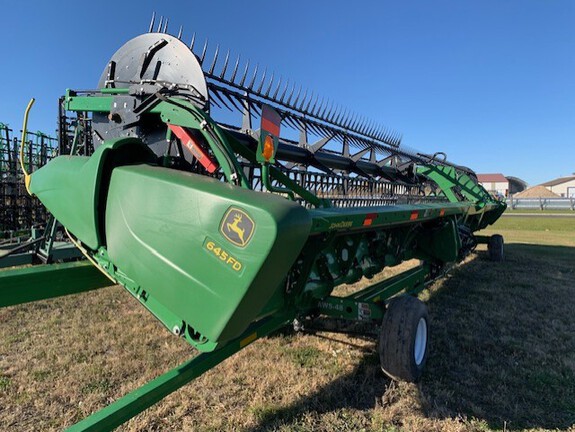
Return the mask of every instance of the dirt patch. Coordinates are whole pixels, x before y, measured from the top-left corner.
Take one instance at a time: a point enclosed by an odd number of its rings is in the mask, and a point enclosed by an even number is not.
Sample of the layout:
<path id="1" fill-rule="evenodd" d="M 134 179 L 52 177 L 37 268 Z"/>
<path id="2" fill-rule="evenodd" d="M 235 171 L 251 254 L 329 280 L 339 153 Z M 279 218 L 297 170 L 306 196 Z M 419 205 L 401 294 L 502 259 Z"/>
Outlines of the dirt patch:
<path id="1" fill-rule="evenodd" d="M 559 196 L 543 186 L 539 185 L 527 189 L 519 193 L 513 195 L 514 198 L 559 198 Z"/>

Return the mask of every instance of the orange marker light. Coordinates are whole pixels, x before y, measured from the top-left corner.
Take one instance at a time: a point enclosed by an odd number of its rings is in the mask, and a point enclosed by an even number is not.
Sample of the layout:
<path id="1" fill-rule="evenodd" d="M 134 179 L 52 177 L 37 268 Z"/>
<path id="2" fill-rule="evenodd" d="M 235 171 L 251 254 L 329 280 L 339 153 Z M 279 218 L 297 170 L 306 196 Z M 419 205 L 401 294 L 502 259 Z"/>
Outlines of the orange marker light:
<path id="1" fill-rule="evenodd" d="M 265 139 L 262 154 L 266 161 L 268 161 L 273 157 L 274 151 L 274 140 L 272 136 L 271 135 L 267 135 Z"/>

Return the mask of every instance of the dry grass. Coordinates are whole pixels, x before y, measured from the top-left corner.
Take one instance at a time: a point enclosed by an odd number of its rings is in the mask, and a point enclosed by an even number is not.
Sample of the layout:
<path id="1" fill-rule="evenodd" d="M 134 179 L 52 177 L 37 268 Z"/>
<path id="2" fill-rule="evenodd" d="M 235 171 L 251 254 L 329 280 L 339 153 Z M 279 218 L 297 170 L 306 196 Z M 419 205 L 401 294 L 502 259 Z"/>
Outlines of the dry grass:
<path id="1" fill-rule="evenodd" d="M 429 305 L 433 328 L 432 355 L 422 381 L 417 385 L 389 382 L 381 374 L 374 342 L 340 335 L 321 334 L 317 336 L 288 333 L 260 340 L 126 424 L 121 431 L 217 431 L 221 430 L 334 431 L 472 431 L 529 429 L 575 431 L 575 319 L 572 311 L 575 286 L 575 227 L 561 231 L 552 227 L 534 231 L 525 226 L 509 226 L 502 222 L 501 229 L 507 240 L 506 263 L 490 263 L 481 249 L 448 276 L 423 294 Z M 122 289 L 115 287 L 94 292 L 0 310 L 0 431 L 61 430 L 195 354 L 185 342 L 170 335 Z"/>

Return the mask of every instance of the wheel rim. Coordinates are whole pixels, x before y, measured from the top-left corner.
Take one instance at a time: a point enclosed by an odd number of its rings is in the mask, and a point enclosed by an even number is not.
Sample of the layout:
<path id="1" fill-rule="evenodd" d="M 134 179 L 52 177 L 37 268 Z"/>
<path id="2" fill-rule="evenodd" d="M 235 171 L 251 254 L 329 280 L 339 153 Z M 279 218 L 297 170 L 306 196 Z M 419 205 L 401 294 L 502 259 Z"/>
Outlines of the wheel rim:
<path id="1" fill-rule="evenodd" d="M 426 320 L 422 317 L 419 321 L 417 326 L 415 338 L 414 349 L 414 358 L 416 365 L 420 365 L 423 361 L 426 352 L 427 344 L 427 324 Z"/>

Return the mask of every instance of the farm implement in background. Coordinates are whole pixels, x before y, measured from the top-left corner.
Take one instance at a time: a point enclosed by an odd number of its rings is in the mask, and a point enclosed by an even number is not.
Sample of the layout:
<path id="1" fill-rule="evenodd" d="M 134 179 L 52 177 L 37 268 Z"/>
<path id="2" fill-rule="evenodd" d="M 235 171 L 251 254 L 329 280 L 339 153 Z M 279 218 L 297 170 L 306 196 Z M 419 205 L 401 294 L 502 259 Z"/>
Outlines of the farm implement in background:
<path id="1" fill-rule="evenodd" d="M 207 60 L 208 43 L 198 50 L 194 37 L 189 47 L 167 31 L 167 21 L 161 19 L 156 32 L 153 18 L 150 31 L 129 41 L 114 54 L 94 91 L 67 91 L 61 102 L 61 119 L 73 115 L 90 120 L 92 153 L 78 137 L 86 135 L 86 121 L 69 147 L 69 155 L 60 155 L 26 177 L 27 190 L 44 204 L 87 260 L 38 266 L 0 272 L 0 307 L 120 284 L 172 332 L 202 353 L 70 428 L 75 431 L 100 431 L 113 429 L 261 337 L 290 324 L 299 329 L 345 319 L 377 330 L 382 371 L 394 379 L 414 381 L 421 376 L 428 354 L 427 308 L 414 296 L 473 250 L 479 241 L 489 242 L 490 255 L 497 260 L 503 259 L 502 237 L 480 238 L 473 233 L 497 221 L 506 205 L 493 199 L 478 183 L 472 170 L 449 162 L 443 153 L 427 155 L 402 147 L 400 135 L 326 102 L 298 87 L 220 53 L 217 47 L 211 61 Z M 421 260 L 417 267 L 342 297 L 332 294 L 337 286 L 372 278 L 386 268 L 410 259 Z M 243 115 L 242 125 L 234 126 L 212 119 L 224 109 Z"/>

